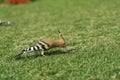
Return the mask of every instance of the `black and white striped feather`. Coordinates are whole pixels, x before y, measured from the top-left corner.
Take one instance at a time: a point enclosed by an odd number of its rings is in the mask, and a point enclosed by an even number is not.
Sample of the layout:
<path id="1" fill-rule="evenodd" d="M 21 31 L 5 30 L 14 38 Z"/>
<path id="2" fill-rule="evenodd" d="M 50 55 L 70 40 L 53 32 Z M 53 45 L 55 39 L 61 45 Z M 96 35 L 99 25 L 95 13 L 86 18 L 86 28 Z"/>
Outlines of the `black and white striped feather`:
<path id="1" fill-rule="evenodd" d="M 18 57 L 19 57 L 23 54 L 24 54 L 35 51 L 41 50 L 42 51 L 41 54 L 44 55 L 44 51 L 49 49 L 50 47 L 48 44 L 43 41 L 39 41 L 36 45 L 32 46 L 29 47 L 23 50 L 22 51 L 22 52 L 15 56 Z"/>

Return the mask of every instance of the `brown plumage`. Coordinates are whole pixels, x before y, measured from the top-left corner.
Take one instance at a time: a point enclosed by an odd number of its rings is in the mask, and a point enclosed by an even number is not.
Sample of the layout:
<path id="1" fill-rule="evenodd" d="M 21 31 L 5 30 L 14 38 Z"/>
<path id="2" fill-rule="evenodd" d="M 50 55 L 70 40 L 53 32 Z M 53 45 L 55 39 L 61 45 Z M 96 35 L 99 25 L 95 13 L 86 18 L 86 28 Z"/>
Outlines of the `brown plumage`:
<path id="1" fill-rule="evenodd" d="M 62 34 L 59 32 L 59 39 L 57 40 L 49 39 L 41 40 L 46 43 L 50 46 L 50 48 L 58 47 L 65 48 L 66 47 L 65 40 Z"/>

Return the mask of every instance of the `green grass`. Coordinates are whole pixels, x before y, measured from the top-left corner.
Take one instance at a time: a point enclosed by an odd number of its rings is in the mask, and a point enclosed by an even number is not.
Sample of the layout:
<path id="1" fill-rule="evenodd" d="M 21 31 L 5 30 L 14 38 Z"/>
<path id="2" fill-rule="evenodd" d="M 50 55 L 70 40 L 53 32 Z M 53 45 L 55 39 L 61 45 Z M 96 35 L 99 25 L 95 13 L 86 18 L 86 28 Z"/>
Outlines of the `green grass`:
<path id="1" fill-rule="evenodd" d="M 36 0 L 36 1 L 26 5 L 10 5 L 8 6 L 4 5 L 0 6 L 0 19 L 9 20 L 14 23 L 9 26 L 0 25 L 0 80 L 119 80 L 120 78 L 120 0 L 102 0 L 104 1 L 98 0 Z M 13 57 L 23 49 L 31 45 L 35 44 L 38 40 L 50 37 L 56 39 L 58 38 L 57 30 L 61 30 L 65 37 L 67 42 L 67 46 L 70 50 L 68 54 L 63 53 L 61 49 L 57 48 L 58 49 L 53 49 L 47 52 L 48 55 L 44 57 L 42 56 L 38 56 L 41 52 L 33 52 L 29 54 L 23 56 L 20 60 L 17 60 Z"/>

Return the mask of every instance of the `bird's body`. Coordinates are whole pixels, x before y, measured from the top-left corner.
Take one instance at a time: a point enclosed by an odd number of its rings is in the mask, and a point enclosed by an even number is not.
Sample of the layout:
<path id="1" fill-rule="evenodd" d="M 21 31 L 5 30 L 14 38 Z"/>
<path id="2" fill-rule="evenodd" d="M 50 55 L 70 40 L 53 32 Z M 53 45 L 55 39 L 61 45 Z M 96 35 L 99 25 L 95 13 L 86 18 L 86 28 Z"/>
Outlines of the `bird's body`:
<path id="1" fill-rule="evenodd" d="M 44 55 L 44 51 L 49 50 L 49 49 L 57 47 L 66 48 L 65 40 L 62 34 L 59 32 L 59 39 L 58 40 L 48 39 L 41 40 L 37 42 L 34 46 L 31 46 L 23 50 L 22 51 L 22 52 L 15 56 L 17 56 L 17 57 L 22 55 L 23 54 L 30 53 L 28 52 L 36 51 L 40 50 L 41 51 L 41 55 Z"/>

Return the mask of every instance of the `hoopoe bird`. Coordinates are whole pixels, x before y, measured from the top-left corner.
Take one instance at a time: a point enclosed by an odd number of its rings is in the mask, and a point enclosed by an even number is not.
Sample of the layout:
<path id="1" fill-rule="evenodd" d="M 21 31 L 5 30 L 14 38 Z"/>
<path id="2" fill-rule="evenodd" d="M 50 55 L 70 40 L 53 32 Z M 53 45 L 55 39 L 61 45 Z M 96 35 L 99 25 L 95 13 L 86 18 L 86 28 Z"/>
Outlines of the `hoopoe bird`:
<path id="1" fill-rule="evenodd" d="M 20 57 L 23 53 L 24 54 L 31 52 L 40 50 L 41 51 L 41 55 L 44 56 L 44 52 L 47 50 L 52 49 L 50 48 L 60 47 L 65 49 L 67 53 L 66 42 L 65 44 L 65 39 L 61 33 L 62 32 L 58 31 L 59 35 L 59 39 L 58 40 L 48 39 L 38 41 L 38 43 L 36 45 L 32 46 L 29 47 L 21 51 L 21 53 L 17 54 L 16 57 Z"/>
<path id="2" fill-rule="evenodd" d="M 0 25 L 5 24 L 9 25 L 10 24 L 12 23 L 10 21 L 0 20 Z"/>

